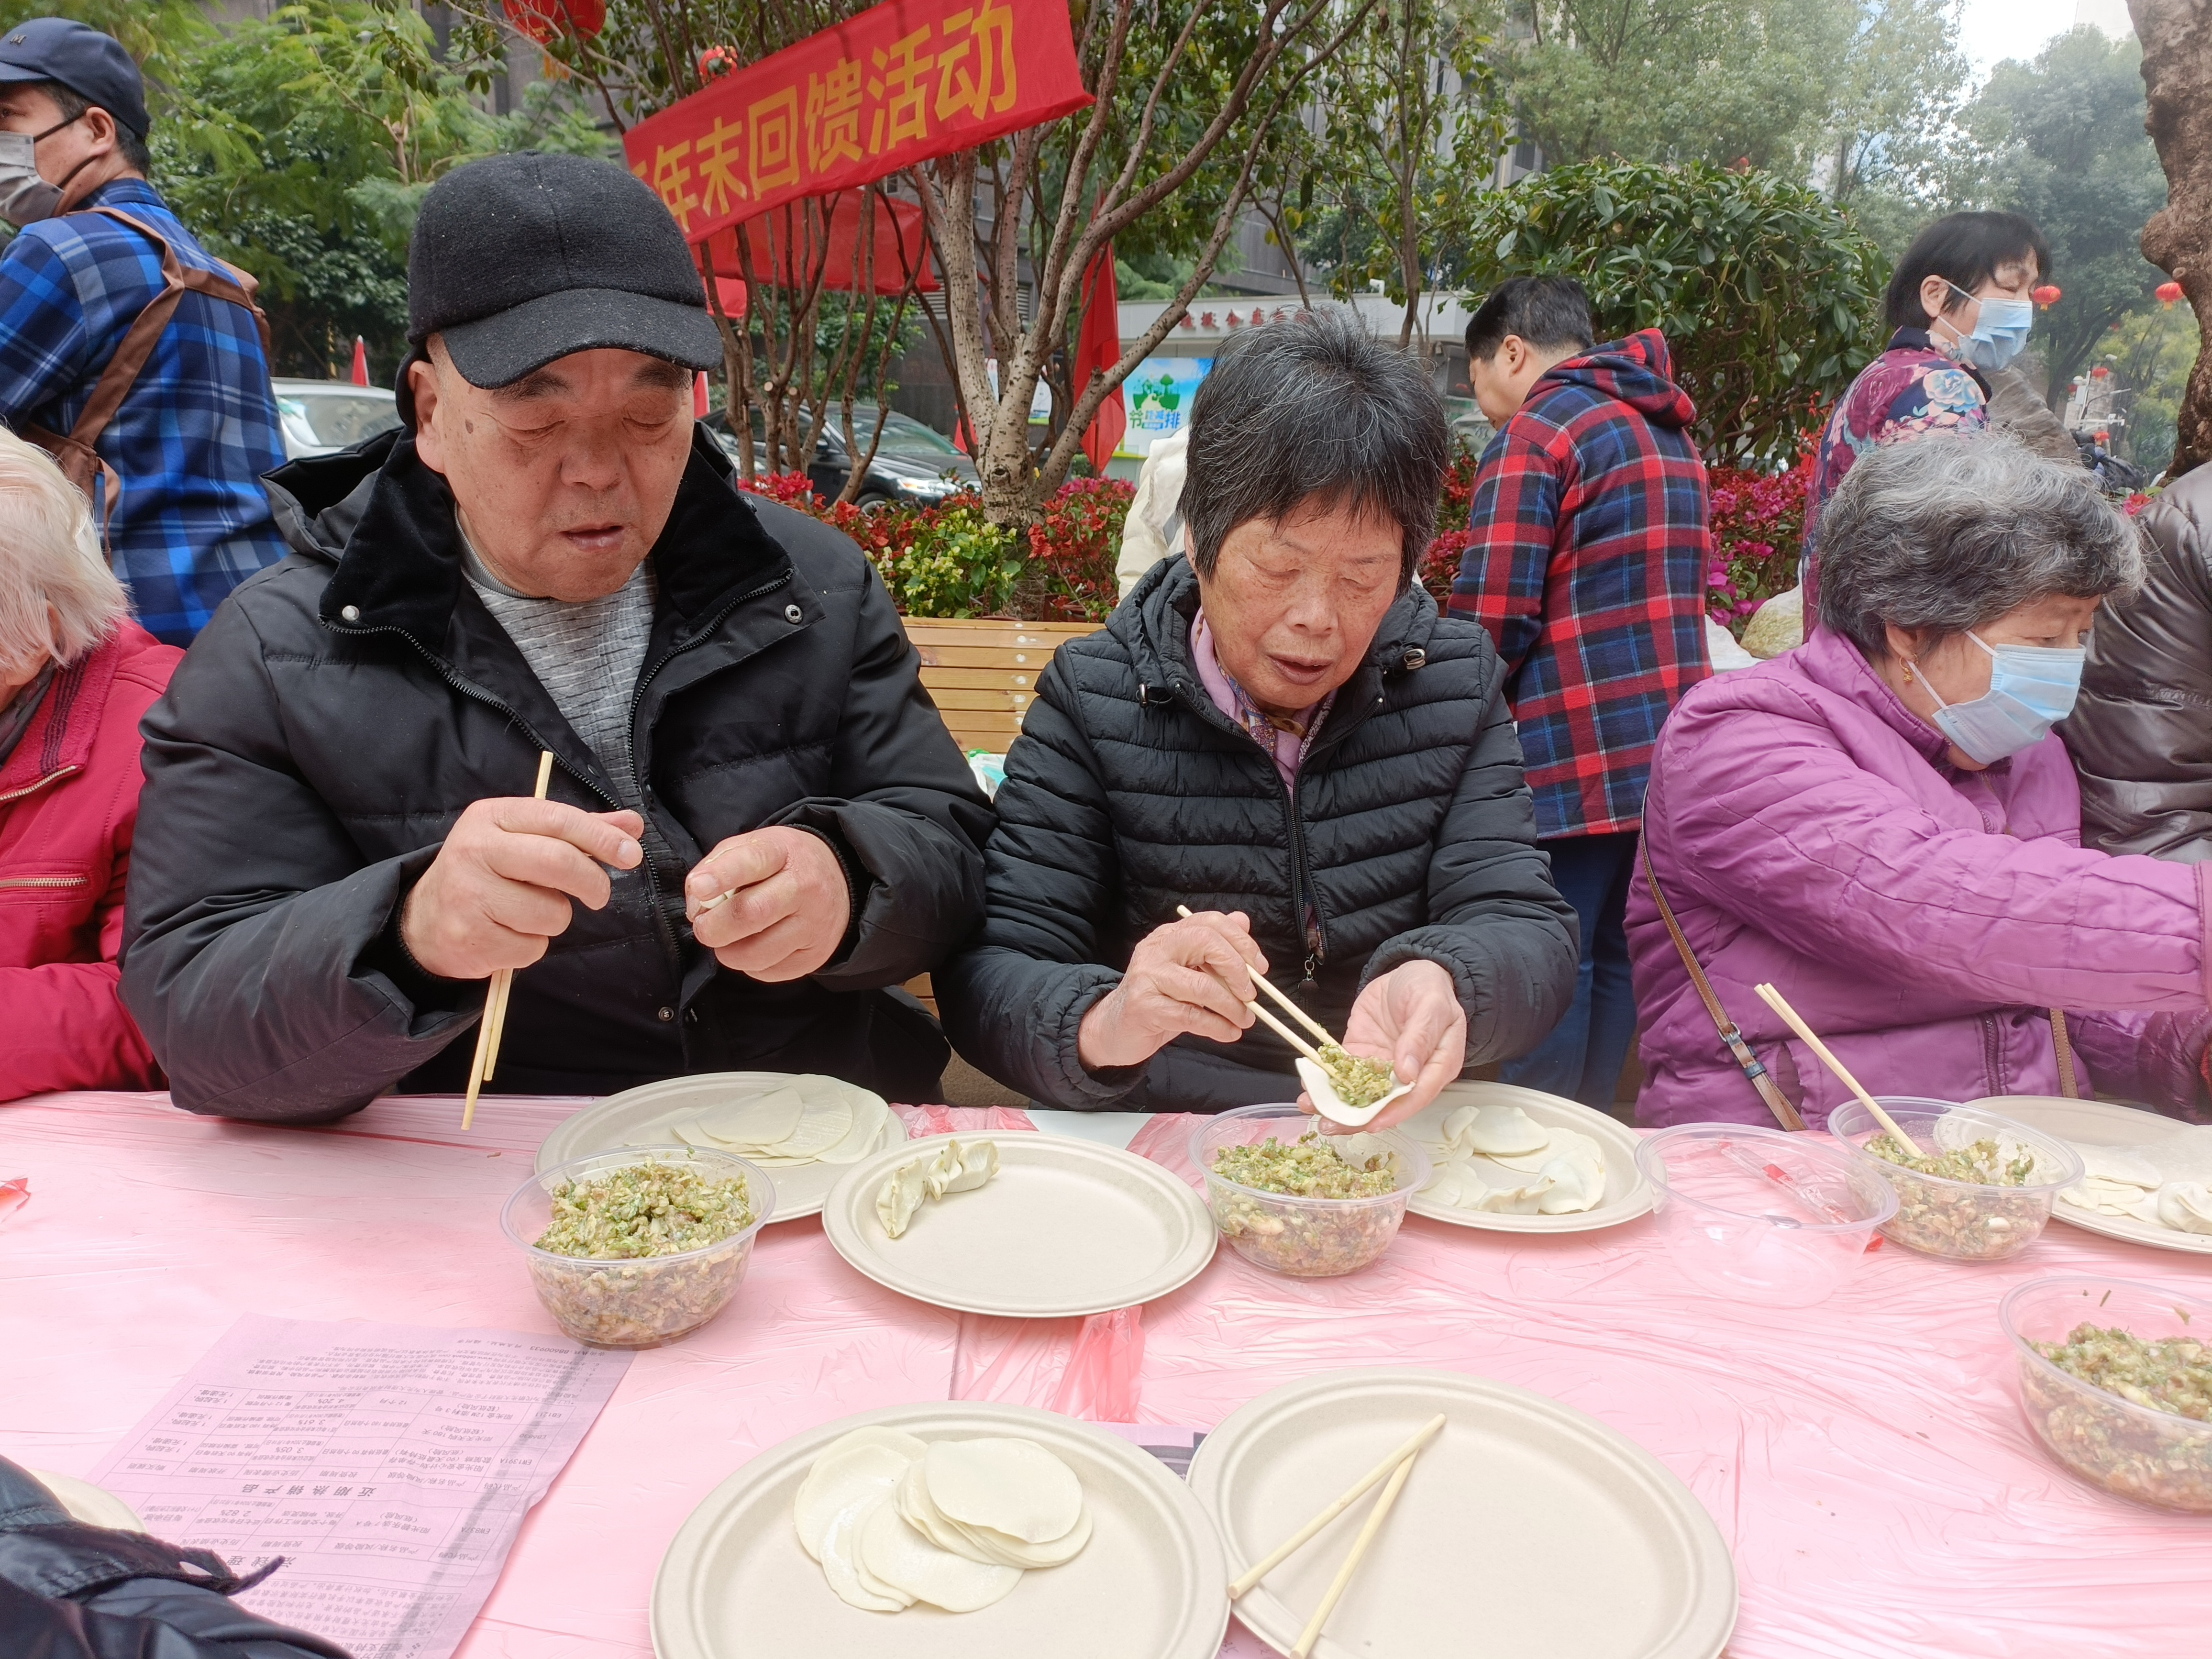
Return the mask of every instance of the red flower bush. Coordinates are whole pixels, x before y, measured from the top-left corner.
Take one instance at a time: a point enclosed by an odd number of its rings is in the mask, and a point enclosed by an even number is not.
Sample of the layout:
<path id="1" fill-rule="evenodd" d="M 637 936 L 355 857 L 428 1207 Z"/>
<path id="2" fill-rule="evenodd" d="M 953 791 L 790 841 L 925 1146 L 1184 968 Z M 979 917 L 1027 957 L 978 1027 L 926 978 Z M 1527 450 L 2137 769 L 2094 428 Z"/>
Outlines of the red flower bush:
<path id="1" fill-rule="evenodd" d="M 1709 469 L 1710 520 L 1714 546 L 1713 562 L 1707 574 L 1709 615 L 1738 632 L 1763 600 L 1795 586 L 1814 457 L 1808 450 L 1788 471 L 1774 475 L 1721 466 Z"/>
<path id="2" fill-rule="evenodd" d="M 1071 480 L 1048 501 L 1043 522 L 1030 529 L 1030 569 L 1045 576 L 1044 619 L 1103 622 L 1117 604 L 1116 563 L 1123 526 L 1135 488 L 1126 481 L 1109 477 Z"/>

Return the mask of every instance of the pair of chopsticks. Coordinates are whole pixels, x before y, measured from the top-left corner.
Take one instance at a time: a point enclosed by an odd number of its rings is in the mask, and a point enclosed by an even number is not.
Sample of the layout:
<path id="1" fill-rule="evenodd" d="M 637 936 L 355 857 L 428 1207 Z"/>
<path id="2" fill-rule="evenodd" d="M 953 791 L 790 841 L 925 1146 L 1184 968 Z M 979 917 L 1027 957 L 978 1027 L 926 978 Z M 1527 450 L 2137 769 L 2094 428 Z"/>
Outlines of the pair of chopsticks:
<path id="1" fill-rule="evenodd" d="M 1388 1482 L 1328 1589 L 1291 1650 L 1291 1659 L 1308 1659 L 1326 1623 L 1389 1512 L 1411 1472 L 1416 1455 L 1445 1424 L 1447 1416 L 1440 1413 L 1272 1553 L 1230 1584 L 1228 1593 L 1232 1601 L 1249 1592 L 1268 1573 L 1320 1532 L 1386 1475 Z"/>
<path id="2" fill-rule="evenodd" d="M 482 1085 L 492 1078 L 511 994 L 514 969 L 496 969 L 490 979 L 484 1012 L 481 1019 L 466 1091 L 462 1128 L 465 1131 L 471 1127 L 473 1115 Z M 555 757 L 550 750 L 542 750 L 534 791 L 534 799 L 546 799 Z"/>
<path id="3" fill-rule="evenodd" d="M 1913 1157 L 1923 1156 L 1912 1139 L 1894 1121 L 1879 1103 L 1841 1063 L 1771 983 L 1759 983 L 1753 988 L 1756 994 L 1796 1032 L 1834 1075 L 1866 1106 L 1881 1127 Z"/>
<path id="4" fill-rule="evenodd" d="M 1258 972 L 1251 970 L 1250 976 L 1258 987 L 1307 1028 L 1322 1043 L 1341 1047 L 1328 1030 Z M 1326 1068 L 1326 1064 L 1315 1047 L 1267 1012 L 1255 1000 L 1246 1000 L 1244 1007 L 1276 1032 L 1304 1057 Z M 1187 905 L 1177 904 L 1177 915 L 1183 919 L 1195 919 Z"/>

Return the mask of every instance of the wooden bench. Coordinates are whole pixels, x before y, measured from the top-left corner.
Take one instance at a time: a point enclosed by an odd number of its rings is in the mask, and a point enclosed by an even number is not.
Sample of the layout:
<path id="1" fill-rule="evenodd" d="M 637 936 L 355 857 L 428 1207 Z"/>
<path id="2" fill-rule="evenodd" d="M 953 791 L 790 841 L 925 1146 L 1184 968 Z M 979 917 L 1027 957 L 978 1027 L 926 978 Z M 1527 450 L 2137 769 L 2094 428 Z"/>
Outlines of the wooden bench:
<path id="1" fill-rule="evenodd" d="M 979 750 L 1002 755 L 1009 748 L 1034 697 L 1036 680 L 1060 641 L 1097 631 L 1100 624 L 1018 622 L 988 619 L 963 621 L 908 617 L 904 629 L 921 657 L 921 678 L 962 752 Z"/>

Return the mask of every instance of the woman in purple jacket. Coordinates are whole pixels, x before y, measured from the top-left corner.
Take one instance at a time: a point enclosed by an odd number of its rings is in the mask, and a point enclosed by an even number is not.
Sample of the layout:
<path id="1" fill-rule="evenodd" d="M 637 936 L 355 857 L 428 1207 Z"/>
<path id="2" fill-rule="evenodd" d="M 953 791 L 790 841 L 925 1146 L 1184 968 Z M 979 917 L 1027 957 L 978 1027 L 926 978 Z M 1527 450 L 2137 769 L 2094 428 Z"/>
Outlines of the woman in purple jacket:
<path id="1" fill-rule="evenodd" d="M 1687 963 L 1695 956 L 1726 1018 L 1815 1127 L 1846 1091 L 1752 991 L 1771 981 L 1869 1090 L 1947 1099 L 2060 1092 L 2069 1069 L 2080 1090 L 2139 1099 L 2176 1115 L 2205 1112 L 2212 868 L 2082 850 L 2075 775 L 2052 726 L 2072 708 L 2084 640 L 2100 602 L 2135 588 L 2144 568 L 2133 526 L 2102 500 L 2087 473 L 2052 466 L 2003 437 L 1931 436 L 1863 455 L 1823 513 L 1819 628 L 1801 648 L 1693 688 L 1661 734 L 1644 817 L 1649 878 L 1635 887 L 1627 917 L 1647 1073 L 1640 1121 L 1771 1121 L 1766 1106 L 1723 1042 Z M 1654 899 L 1655 886 L 1680 927 L 1679 949 Z"/>

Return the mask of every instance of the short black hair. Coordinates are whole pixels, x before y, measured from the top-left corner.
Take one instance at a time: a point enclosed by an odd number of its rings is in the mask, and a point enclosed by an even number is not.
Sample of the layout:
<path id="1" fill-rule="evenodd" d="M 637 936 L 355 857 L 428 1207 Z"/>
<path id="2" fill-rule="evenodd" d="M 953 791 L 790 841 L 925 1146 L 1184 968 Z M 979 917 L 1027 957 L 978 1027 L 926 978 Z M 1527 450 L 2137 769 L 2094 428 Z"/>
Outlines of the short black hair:
<path id="1" fill-rule="evenodd" d="M 1515 276 L 1502 283 L 1488 295 L 1467 326 L 1466 343 L 1469 357 L 1488 362 L 1509 335 L 1518 337 L 1540 350 L 1587 349 L 1595 343 L 1588 293 L 1578 281 L 1566 276 Z"/>
<path id="2" fill-rule="evenodd" d="M 1924 227 L 1915 237 L 1894 270 L 1886 293 L 1886 315 L 1890 329 L 1924 329 L 1930 319 L 1919 297 L 1923 283 L 1930 275 L 1942 277 L 1969 295 L 2002 266 L 2033 258 L 2040 278 L 2049 279 L 2052 259 L 2047 242 L 2033 223 L 2021 215 L 1992 210 L 1949 214 Z M 1948 313 L 1964 301 L 1955 291 L 1942 308 Z"/>
<path id="3" fill-rule="evenodd" d="M 112 110 L 109 112 L 116 120 L 117 148 L 127 165 L 143 175 L 150 172 L 151 164 L 146 134 L 133 132 Z M 58 81 L 31 82 L 27 89 L 43 92 L 53 100 L 64 122 L 75 122 L 94 106 L 94 102 Z"/>
<path id="4" fill-rule="evenodd" d="M 1192 564 L 1210 580 L 1226 536 L 1253 520 L 1279 522 L 1301 507 L 1340 506 L 1395 520 L 1402 535 L 1401 585 L 1410 580 L 1435 533 L 1437 504 L 1449 459 L 1449 429 L 1443 400 L 1423 361 L 1373 337 L 1354 313 L 1329 306 L 1286 322 L 1242 331 L 1220 350 L 1194 398 L 1182 503 Z"/>

